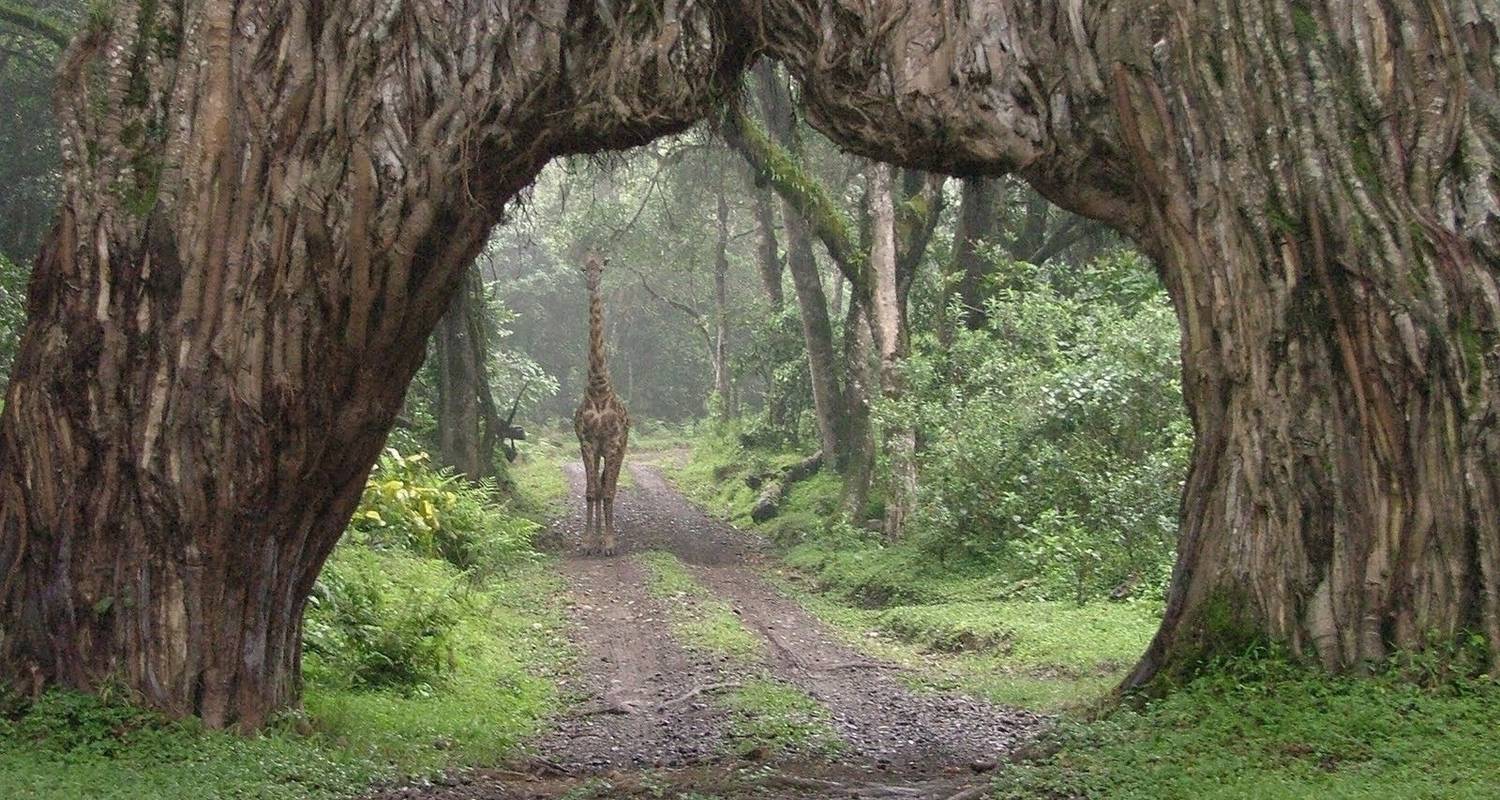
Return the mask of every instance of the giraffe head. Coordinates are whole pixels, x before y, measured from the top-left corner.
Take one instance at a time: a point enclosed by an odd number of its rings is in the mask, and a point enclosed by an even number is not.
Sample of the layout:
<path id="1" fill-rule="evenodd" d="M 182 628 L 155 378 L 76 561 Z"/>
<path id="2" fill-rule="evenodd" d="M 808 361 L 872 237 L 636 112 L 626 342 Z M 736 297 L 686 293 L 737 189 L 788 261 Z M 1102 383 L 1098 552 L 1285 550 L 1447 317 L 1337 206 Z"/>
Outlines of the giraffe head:
<path id="1" fill-rule="evenodd" d="M 590 251 L 586 258 L 583 269 L 588 287 L 594 289 L 598 288 L 601 282 L 603 273 L 608 263 L 608 258 L 600 256 L 596 251 Z"/>

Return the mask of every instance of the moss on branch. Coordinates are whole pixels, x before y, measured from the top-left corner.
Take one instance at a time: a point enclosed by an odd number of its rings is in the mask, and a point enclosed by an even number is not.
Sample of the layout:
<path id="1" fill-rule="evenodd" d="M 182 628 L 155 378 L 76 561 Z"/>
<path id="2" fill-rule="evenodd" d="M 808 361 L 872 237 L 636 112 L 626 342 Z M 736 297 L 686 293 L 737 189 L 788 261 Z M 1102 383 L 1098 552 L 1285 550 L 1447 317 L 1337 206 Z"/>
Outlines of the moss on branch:
<path id="1" fill-rule="evenodd" d="M 827 249 L 832 259 L 855 287 L 863 287 L 865 258 L 854 233 L 854 225 L 834 202 L 825 188 L 788 152 L 770 139 L 765 130 L 738 106 L 726 107 L 720 121 L 720 132 L 726 141 L 777 194 L 797 211 Z"/>

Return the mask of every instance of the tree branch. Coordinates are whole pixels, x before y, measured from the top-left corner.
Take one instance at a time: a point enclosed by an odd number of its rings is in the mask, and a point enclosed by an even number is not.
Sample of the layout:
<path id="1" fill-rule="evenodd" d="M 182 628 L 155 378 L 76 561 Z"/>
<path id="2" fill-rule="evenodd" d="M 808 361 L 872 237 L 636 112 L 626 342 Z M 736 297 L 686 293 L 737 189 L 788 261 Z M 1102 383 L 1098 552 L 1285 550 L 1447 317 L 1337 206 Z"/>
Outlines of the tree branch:
<path id="1" fill-rule="evenodd" d="M 628 269 L 636 275 L 644 289 L 657 301 L 680 312 L 689 318 L 712 349 L 712 334 L 709 328 L 706 315 L 695 308 L 686 304 L 663 295 L 654 288 L 643 273 L 634 267 L 626 265 Z"/>
<path id="2" fill-rule="evenodd" d="M 728 106 L 721 117 L 719 130 L 726 142 L 742 157 L 761 180 L 765 180 L 807 223 L 812 232 L 824 245 L 830 256 L 849 280 L 857 286 L 864 285 L 863 267 L 865 259 L 852 233 L 852 226 L 821 184 L 781 147 L 771 140 L 763 129 L 738 106 Z"/>
<path id="3" fill-rule="evenodd" d="M 1084 222 L 1084 218 L 1075 215 L 1070 217 L 1055 231 L 1032 253 L 1024 260 L 1030 263 L 1040 265 L 1057 256 L 1084 237 L 1088 232 L 1088 227 Z"/>

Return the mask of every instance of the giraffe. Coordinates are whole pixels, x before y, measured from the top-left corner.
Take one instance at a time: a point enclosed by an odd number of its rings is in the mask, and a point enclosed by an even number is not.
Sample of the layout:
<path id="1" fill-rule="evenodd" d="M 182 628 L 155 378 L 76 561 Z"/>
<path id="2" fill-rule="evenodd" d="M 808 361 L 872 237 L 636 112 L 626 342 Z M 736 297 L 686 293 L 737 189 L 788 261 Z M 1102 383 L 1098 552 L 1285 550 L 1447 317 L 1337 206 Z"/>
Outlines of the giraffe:
<path id="1" fill-rule="evenodd" d="M 579 442 L 586 479 L 586 525 L 583 544 L 585 555 L 613 556 L 616 552 L 613 511 L 617 481 L 626 450 L 629 428 L 629 415 L 623 403 L 613 390 L 606 361 L 600 283 L 607 260 L 590 253 L 584 267 L 589 298 L 589 361 L 588 382 L 584 397 L 574 417 L 574 426 Z"/>

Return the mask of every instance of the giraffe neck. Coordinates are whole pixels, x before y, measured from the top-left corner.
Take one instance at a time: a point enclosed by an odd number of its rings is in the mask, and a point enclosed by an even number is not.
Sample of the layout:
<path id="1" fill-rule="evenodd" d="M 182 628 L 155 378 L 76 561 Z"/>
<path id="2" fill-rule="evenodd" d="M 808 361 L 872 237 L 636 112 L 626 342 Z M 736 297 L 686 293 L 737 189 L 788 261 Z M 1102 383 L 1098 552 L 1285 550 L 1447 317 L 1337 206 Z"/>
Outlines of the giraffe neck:
<path id="1" fill-rule="evenodd" d="M 612 387 L 606 359 L 604 340 L 603 308 L 598 275 L 590 275 L 588 279 L 590 336 L 589 343 L 589 366 L 587 392 L 590 397 L 600 397 L 612 394 Z"/>

